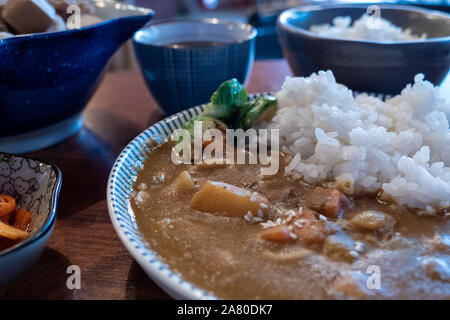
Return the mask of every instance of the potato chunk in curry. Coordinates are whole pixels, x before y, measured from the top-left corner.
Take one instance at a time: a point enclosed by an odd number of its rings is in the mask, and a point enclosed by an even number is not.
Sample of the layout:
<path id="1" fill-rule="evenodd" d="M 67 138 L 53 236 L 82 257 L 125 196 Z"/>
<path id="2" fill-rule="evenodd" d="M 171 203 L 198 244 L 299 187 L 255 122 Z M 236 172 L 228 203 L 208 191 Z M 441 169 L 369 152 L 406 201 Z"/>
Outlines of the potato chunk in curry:
<path id="1" fill-rule="evenodd" d="M 266 208 L 261 207 L 261 203 L 267 204 L 267 199 L 255 193 L 252 194 L 250 191 L 227 183 L 212 181 L 207 181 L 193 197 L 190 204 L 192 209 L 204 212 L 215 213 L 220 213 L 227 216 L 234 217 L 242 217 L 249 212 L 257 214 L 258 210 L 265 212 Z"/>

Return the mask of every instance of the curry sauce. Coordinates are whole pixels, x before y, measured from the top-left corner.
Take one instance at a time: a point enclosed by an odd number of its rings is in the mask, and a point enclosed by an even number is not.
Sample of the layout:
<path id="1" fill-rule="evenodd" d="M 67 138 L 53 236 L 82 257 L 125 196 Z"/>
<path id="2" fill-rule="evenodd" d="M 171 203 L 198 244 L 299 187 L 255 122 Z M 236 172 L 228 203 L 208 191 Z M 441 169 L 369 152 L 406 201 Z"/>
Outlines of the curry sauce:
<path id="1" fill-rule="evenodd" d="M 345 198 L 344 205 L 328 214 L 322 204 L 317 205 L 317 191 L 339 194 L 326 186 L 320 189 L 304 182 L 287 178 L 283 173 L 289 157 L 281 155 L 279 174 L 271 176 L 260 176 L 261 165 L 173 164 L 170 158 L 172 143 L 165 143 L 154 149 L 137 176 L 130 201 L 139 228 L 149 245 L 172 270 L 181 274 L 184 279 L 220 298 L 231 299 L 375 299 L 379 298 L 402 299 L 450 299 L 450 222 L 447 216 L 425 216 L 381 202 L 374 196 Z M 236 188 L 248 192 L 249 198 L 258 197 L 261 209 L 249 210 L 251 216 L 240 214 L 238 209 L 207 212 L 204 206 L 196 205 L 195 198 L 202 199 L 198 194 L 207 184 Z M 264 236 L 281 226 L 285 229 L 287 237 L 275 238 Z M 254 205 L 243 199 L 242 206 Z M 311 236 L 311 228 L 318 231 Z"/>

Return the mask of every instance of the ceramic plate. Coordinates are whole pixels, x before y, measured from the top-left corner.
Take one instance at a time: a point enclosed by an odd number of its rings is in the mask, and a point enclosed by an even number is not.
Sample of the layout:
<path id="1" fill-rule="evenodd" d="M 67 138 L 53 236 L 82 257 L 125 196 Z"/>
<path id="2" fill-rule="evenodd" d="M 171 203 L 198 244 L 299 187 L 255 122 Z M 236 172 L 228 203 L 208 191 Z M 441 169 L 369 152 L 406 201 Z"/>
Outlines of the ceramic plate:
<path id="1" fill-rule="evenodd" d="M 201 113 L 206 105 L 200 105 L 173 115 L 153 125 L 132 140 L 121 153 L 115 163 L 110 174 L 107 189 L 107 200 L 110 217 L 114 227 L 125 247 L 148 275 L 168 294 L 177 299 L 217 299 L 213 295 L 183 280 L 181 276 L 171 271 L 169 267 L 159 259 L 158 255 L 150 248 L 138 229 L 134 215 L 131 209 L 129 199 L 133 182 L 146 157 L 151 156 L 152 148 L 149 144 L 151 140 L 161 143 L 170 137 L 171 133 L 193 117 Z M 264 94 L 249 95 L 250 99 Z M 381 98 L 384 96 L 375 95 Z"/>

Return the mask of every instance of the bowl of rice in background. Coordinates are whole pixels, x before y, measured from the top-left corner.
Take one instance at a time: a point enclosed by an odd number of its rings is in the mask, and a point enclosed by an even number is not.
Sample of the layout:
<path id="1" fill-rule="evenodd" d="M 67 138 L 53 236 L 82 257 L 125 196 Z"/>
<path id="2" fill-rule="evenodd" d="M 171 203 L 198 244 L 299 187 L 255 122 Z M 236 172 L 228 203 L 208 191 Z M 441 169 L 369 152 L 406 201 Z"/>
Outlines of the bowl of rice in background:
<path id="1" fill-rule="evenodd" d="M 450 14 L 408 6 L 379 4 L 375 6 L 361 5 L 317 5 L 296 7 L 285 11 L 279 16 L 277 27 L 280 42 L 284 54 L 295 76 L 307 76 L 320 70 L 332 70 L 338 82 L 343 84 L 354 90 L 393 94 L 397 94 L 419 73 L 425 74 L 427 80 L 438 86 L 449 72 L 450 64 Z M 375 16 L 379 13 L 379 19 Z"/>

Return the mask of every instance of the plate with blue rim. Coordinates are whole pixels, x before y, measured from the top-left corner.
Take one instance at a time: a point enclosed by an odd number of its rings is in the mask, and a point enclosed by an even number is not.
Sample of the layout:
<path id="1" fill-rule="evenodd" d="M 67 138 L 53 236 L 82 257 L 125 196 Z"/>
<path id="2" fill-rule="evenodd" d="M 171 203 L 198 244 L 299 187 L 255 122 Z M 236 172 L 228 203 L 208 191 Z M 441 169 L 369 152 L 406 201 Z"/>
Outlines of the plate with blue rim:
<path id="1" fill-rule="evenodd" d="M 152 250 L 139 230 L 129 201 L 134 181 L 146 158 L 151 156 L 153 148 L 166 141 L 175 130 L 181 128 L 185 122 L 202 113 L 207 104 L 203 104 L 175 114 L 164 119 L 148 128 L 131 141 L 120 154 L 114 164 L 108 180 L 107 191 L 107 204 L 111 221 L 121 241 L 129 252 L 150 278 L 168 294 L 176 299 L 218 299 L 214 295 L 184 280 L 181 275 L 172 271 L 168 265 L 163 262 L 156 252 Z M 250 94 L 248 99 L 252 99 L 269 93 Z M 389 97 L 378 94 L 368 94 L 384 99 Z M 355 95 L 360 93 L 355 91 Z"/>

